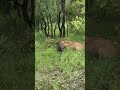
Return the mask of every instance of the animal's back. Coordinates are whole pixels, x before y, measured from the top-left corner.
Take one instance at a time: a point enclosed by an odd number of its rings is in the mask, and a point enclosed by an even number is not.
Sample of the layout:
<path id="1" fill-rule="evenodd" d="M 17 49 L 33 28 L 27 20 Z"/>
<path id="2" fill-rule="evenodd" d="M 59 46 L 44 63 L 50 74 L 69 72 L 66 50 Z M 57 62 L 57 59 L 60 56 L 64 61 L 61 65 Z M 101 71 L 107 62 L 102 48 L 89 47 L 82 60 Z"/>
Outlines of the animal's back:
<path id="1" fill-rule="evenodd" d="M 73 42 L 73 41 L 59 41 L 59 43 L 57 44 L 57 47 L 60 49 L 61 48 L 63 52 L 64 48 L 69 48 L 74 50 L 80 50 L 84 48 L 84 45 L 78 42 Z M 63 48 L 63 47 L 65 47 Z"/>
<path id="2" fill-rule="evenodd" d="M 116 57 L 119 56 L 119 52 L 117 48 L 112 46 L 105 46 L 101 48 L 100 47 L 98 51 L 99 57 L 108 58 Z"/>
<path id="3" fill-rule="evenodd" d="M 116 56 L 120 53 L 118 53 L 118 48 L 114 46 L 116 45 L 111 41 L 103 38 L 97 38 L 91 37 L 89 38 L 89 37 L 85 39 L 87 39 L 86 42 L 86 50 L 87 54 L 93 57 L 97 57 L 95 56 L 100 57 L 111 57 Z"/>

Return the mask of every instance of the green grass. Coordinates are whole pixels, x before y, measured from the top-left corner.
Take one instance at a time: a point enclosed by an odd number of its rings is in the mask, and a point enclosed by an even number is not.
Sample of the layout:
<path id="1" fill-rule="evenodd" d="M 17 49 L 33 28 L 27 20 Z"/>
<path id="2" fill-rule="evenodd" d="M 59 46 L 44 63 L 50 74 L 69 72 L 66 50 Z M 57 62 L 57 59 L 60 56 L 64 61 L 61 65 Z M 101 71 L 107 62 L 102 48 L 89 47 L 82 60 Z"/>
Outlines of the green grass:
<path id="1" fill-rule="evenodd" d="M 119 68 L 120 63 L 119 59 L 102 59 L 98 60 L 94 59 L 92 62 L 92 64 L 90 61 L 86 61 L 86 89 L 89 90 L 119 90 L 120 88 L 119 83 L 120 85 L 120 66 Z"/>
<path id="2" fill-rule="evenodd" d="M 56 41 L 58 41 L 58 39 L 49 39 L 42 36 L 42 38 L 39 32 L 36 32 L 35 34 L 36 39 L 35 44 L 36 49 L 35 58 L 36 77 L 36 90 L 73 90 L 79 88 L 82 90 L 84 89 L 84 84 L 85 84 L 84 80 L 85 80 L 84 74 L 85 64 L 85 57 L 84 50 L 78 51 L 74 51 L 69 49 L 65 49 L 64 52 L 61 53 L 57 51 L 56 45 Z M 81 35 L 81 37 L 76 36 L 77 39 L 76 40 L 69 38 L 65 38 L 67 39 L 77 41 L 79 39 L 80 39 L 79 42 L 83 42 L 83 39 Z M 72 36 L 75 36 L 71 34 L 69 34 Z"/>
<path id="3" fill-rule="evenodd" d="M 32 39 L 29 36 L 29 35 L 22 31 L 20 33 L 18 30 L 22 29 L 26 31 L 28 30 L 24 29 L 24 26 L 20 28 L 19 27 L 20 25 L 21 27 L 23 23 L 15 27 L 11 25 L 11 21 L 8 17 L 8 20 L 0 15 L 0 65 L 0 90 L 31 90 L 35 88 L 34 85 L 35 81 L 34 80 L 34 61 L 34 52 L 32 52 L 27 49 L 31 49 L 30 45 L 27 43 Z"/>
<path id="4" fill-rule="evenodd" d="M 120 63 L 120 58 L 103 59 L 103 58 L 96 60 L 98 59 L 93 59 L 91 60 L 90 58 L 86 58 L 85 61 L 86 61 L 85 65 L 86 67 L 85 72 L 86 70 L 86 90 L 120 90 L 120 65 L 119 67 Z M 119 24 L 120 22 L 112 21 L 105 21 L 101 23 L 96 23 L 90 20 L 90 24 L 88 21 L 88 29 L 86 29 L 87 34 L 88 36 L 101 37 L 115 41 L 119 41 L 120 39 L 119 28 L 116 32 L 115 27 L 115 26 Z"/>
<path id="5" fill-rule="evenodd" d="M 29 90 L 34 89 L 33 87 L 35 86 L 33 86 L 34 80 L 34 61 L 33 63 L 34 57 L 30 57 L 35 55 L 31 54 L 29 56 L 29 54 L 24 57 L 23 56 L 21 53 L 22 52 L 16 52 L 16 54 L 7 54 L 9 53 L 4 54 L 1 58 L 0 56 L 0 64 L 1 62 L 0 71 L 0 78 L 1 76 L 0 80 L 1 78 L 0 82 L 1 86 L 0 84 L 0 90 L 9 90 L 7 89 L 15 90 L 19 90 L 24 89 L 22 90 L 26 89 Z"/>

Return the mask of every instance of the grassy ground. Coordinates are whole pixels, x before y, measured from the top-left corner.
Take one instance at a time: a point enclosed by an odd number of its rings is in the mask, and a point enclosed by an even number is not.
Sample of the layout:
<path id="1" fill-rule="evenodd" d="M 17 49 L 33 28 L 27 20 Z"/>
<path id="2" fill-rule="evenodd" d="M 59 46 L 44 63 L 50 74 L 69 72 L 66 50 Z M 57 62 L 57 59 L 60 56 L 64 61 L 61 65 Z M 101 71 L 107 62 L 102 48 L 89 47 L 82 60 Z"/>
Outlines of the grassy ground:
<path id="1" fill-rule="evenodd" d="M 86 86 L 86 90 L 119 90 L 120 88 L 119 86 L 120 82 L 120 68 L 119 66 L 120 62 L 119 58 L 106 59 L 102 59 L 102 58 L 98 60 L 96 59 L 91 59 L 83 57 L 86 56 L 85 55 L 84 51 L 79 52 L 75 52 L 70 50 L 67 50 L 61 54 L 56 51 L 55 41 L 54 39 L 52 43 L 49 42 L 52 40 L 46 40 L 45 38 L 41 38 L 39 34 L 37 32 L 36 35 L 36 90 L 83 90 Z M 115 41 L 119 41 L 120 39 L 119 22 L 111 21 L 107 21 L 99 23 L 93 22 L 95 21 L 90 20 L 90 23 L 86 24 L 86 25 L 88 29 L 86 29 L 86 35 L 98 37 L 102 37 Z M 70 33 L 69 35 L 69 39 L 81 42 L 83 42 L 83 36 L 76 33 Z M 84 77 L 84 68 L 86 73 Z M 117 25 L 119 27 L 116 29 Z M 84 59 L 85 60 L 85 64 L 84 61 Z M 83 86 L 86 85 L 85 87 Z"/>
<path id="2" fill-rule="evenodd" d="M 18 39 L 20 40 L 16 40 L 16 38 L 20 38 L 19 35 L 17 36 L 12 37 L 3 35 L 3 36 L 0 37 L 0 52 L 1 50 L 0 57 L 0 65 L 1 63 L 0 68 L 0 90 L 29 90 L 34 89 L 34 85 L 33 87 L 34 81 L 34 52 L 30 53 L 27 50 L 29 49 L 27 48 L 28 47 L 21 45 L 27 41 L 23 41 L 27 39 L 23 38 L 22 39 L 24 40 Z M 24 37 L 23 33 L 22 36 L 23 37 Z M 28 44 L 27 46 L 29 46 Z M 1 38 L 2 37 L 4 38 Z M 26 48 L 28 49 L 25 49 Z"/>
<path id="3" fill-rule="evenodd" d="M 86 90 L 120 90 L 120 85 L 119 87 L 120 81 L 120 58 L 104 59 L 102 59 L 102 58 L 98 60 L 96 59 L 92 59 L 86 58 L 85 61 L 86 61 L 85 65 L 86 69 L 85 68 L 86 74 Z M 119 41 L 120 39 L 120 29 L 115 29 L 115 28 L 119 23 L 120 25 L 120 22 L 118 21 L 108 21 L 108 20 L 101 23 L 96 23 L 90 20 L 91 23 L 88 22 L 88 29 L 86 29 L 87 35 L 92 36 L 98 37 L 102 37 L 115 41 Z"/>
<path id="4" fill-rule="evenodd" d="M 36 37 L 35 44 L 36 51 L 35 55 L 36 59 L 35 61 L 36 69 L 35 77 L 36 83 L 35 82 L 36 86 L 35 89 L 38 90 L 84 90 L 85 82 L 85 57 L 84 50 L 79 51 L 67 50 L 66 50 L 62 53 L 57 52 L 56 45 L 56 41 L 58 41 L 58 39 L 49 39 L 42 37 L 41 36 L 39 32 L 36 32 L 35 37 Z M 76 36 L 77 37 L 76 40 L 73 39 L 75 41 L 77 41 L 79 38 L 79 42 L 83 42 L 83 38 L 78 35 L 79 37 Z M 71 35 L 70 33 L 71 37 L 72 38 L 72 33 Z M 73 40 L 71 39 L 70 38 L 68 39 Z M 73 35 L 74 36 L 76 35 Z"/>
<path id="5" fill-rule="evenodd" d="M 85 87 L 85 64 L 86 66 L 86 89 L 89 90 L 120 90 L 120 58 L 116 59 L 102 59 L 98 60 L 94 59 L 92 60 L 86 59 L 86 64 L 85 61 L 85 55 L 84 50 L 77 52 L 70 50 L 65 50 L 62 54 L 57 52 L 55 42 L 59 39 L 47 39 L 38 32 L 36 32 L 35 35 L 35 51 L 36 49 L 35 58 L 35 89 L 38 90 L 83 90 Z M 9 23 L 7 23 L 3 20 L 0 19 L 1 20 L 0 25 L 1 23 L 0 30 L 1 30 L 0 35 L 0 64 L 1 62 L 0 71 L 0 90 L 5 90 L 9 89 L 14 90 L 23 90 L 26 85 L 25 90 L 30 90 L 31 88 L 31 83 L 33 86 L 34 72 L 34 60 L 34 52 L 30 54 L 30 53 L 26 54 L 24 51 L 26 47 L 27 51 L 30 45 L 26 44 L 25 46 L 25 43 L 29 41 L 27 37 L 23 38 L 23 34 L 17 37 L 17 35 L 13 32 L 11 27 L 10 26 L 11 29 L 8 29 L 8 27 Z M 86 32 L 88 32 L 90 36 L 102 36 L 106 38 L 119 41 L 120 39 L 120 29 L 117 29 L 117 31 L 115 31 L 114 26 L 120 23 L 118 22 L 112 22 L 114 21 L 100 23 L 98 24 L 93 22 L 93 26 L 91 21 L 90 20 L 89 31 Z M 70 33 L 68 39 L 75 41 L 84 42 L 83 35 L 80 35 L 76 33 Z M 2 38 L 1 40 L 2 34 L 5 41 L 6 42 L 2 43 Z M 8 31 L 5 29 L 7 29 L 12 31 Z M 7 32 L 12 32 L 10 33 L 5 33 Z"/>
<path id="6" fill-rule="evenodd" d="M 31 61 L 35 58 L 30 56 L 34 56 L 32 55 L 26 55 L 26 57 L 22 57 L 22 55 L 20 52 L 18 57 L 18 55 L 13 55 L 9 54 L 11 55 L 5 54 L 4 56 L 0 57 L 0 64 L 1 62 L 0 71 L 0 90 L 29 90 L 34 89 L 33 83 L 34 83 L 34 63 Z M 32 65 L 33 67 L 31 67 Z"/>
<path id="7" fill-rule="evenodd" d="M 120 84 L 120 60 L 118 59 L 102 59 L 96 60 L 95 58 L 91 64 L 91 62 L 86 60 L 86 65 L 85 63 L 86 67 L 86 90 L 119 90 L 120 88 L 119 84 Z"/>
<path id="8" fill-rule="evenodd" d="M 30 40 L 32 43 L 33 38 L 30 37 L 34 35 L 31 35 L 30 31 L 27 31 L 26 27 L 27 28 L 28 26 L 24 23 L 21 22 L 17 24 L 16 22 L 14 27 L 10 19 L 7 17 L 2 17 L 4 16 L 0 15 L 0 90 L 30 90 L 34 89 L 34 67 L 34 56 L 35 58 L 34 52 L 34 48 L 32 51 L 31 49 L 31 45 L 29 43 Z M 34 46 L 34 40 L 33 42 L 33 48 Z"/>

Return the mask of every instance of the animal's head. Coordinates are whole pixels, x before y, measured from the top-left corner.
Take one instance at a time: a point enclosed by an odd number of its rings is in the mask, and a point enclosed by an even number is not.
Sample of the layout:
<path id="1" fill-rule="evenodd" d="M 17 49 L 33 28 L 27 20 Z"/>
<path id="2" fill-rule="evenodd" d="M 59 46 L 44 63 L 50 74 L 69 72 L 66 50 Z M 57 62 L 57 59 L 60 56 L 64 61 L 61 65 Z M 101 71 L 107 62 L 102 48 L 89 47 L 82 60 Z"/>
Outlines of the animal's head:
<path id="1" fill-rule="evenodd" d="M 57 43 L 56 41 L 57 49 L 60 53 L 61 52 L 64 50 L 65 46 L 59 41 Z"/>

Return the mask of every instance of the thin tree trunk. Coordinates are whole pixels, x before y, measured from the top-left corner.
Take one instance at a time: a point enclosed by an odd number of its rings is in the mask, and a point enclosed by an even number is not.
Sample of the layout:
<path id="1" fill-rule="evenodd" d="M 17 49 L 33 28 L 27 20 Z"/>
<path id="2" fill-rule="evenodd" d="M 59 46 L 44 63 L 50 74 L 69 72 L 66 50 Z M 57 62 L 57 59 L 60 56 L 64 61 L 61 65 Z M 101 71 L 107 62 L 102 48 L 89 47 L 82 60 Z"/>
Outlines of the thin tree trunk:
<path id="1" fill-rule="evenodd" d="M 57 22 L 54 29 L 54 39 L 56 36 L 56 31 L 55 33 L 57 26 Z"/>
<path id="2" fill-rule="evenodd" d="M 53 26 L 51 16 L 49 12 L 49 16 L 51 28 L 51 36 L 53 39 Z"/>
<path id="3" fill-rule="evenodd" d="M 60 24 L 61 19 L 60 21 L 61 18 L 60 15 L 61 15 L 61 11 L 59 11 L 58 18 L 58 26 L 60 34 L 60 39 L 62 36 L 62 30 Z"/>
<path id="4" fill-rule="evenodd" d="M 62 16 L 62 24 L 61 28 L 63 32 L 62 35 L 64 38 L 65 36 L 65 1 L 67 0 L 61 0 L 61 4 Z"/>
<path id="5" fill-rule="evenodd" d="M 48 16 L 47 19 L 47 26 L 48 36 L 50 36 L 50 32 L 49 21 Z"/>
<path id="6" fill-rule="evenodd" d="M 48 37 L 48 34 L 46 30 L 47 30 L 47 24 L 43 16 L 44 26 L 44 31 L 46 36 Z"/>
<path id="7" fill-rule="evenodd" d="M 34 30 L 35 26 L 35 0 L 31 0 L 31 19 L 33 23 L 32 27 Z"/>

